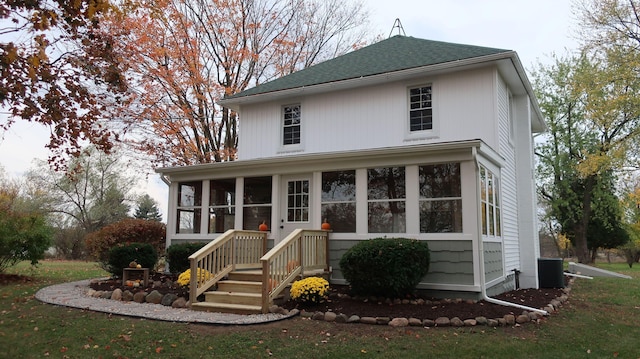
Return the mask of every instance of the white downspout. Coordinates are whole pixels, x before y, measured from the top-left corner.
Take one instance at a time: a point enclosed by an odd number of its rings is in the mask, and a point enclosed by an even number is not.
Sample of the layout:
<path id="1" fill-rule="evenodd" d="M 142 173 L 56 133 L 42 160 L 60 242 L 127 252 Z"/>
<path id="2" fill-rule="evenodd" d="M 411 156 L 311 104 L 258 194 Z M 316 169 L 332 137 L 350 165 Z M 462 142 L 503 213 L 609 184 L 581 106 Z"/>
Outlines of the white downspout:
<path id="1" fill-rule="evenodd" d="M 480 288 L 481 286 L 481 295 L 483 300 L 489 303 L 500 305 L 513 307 L 529 311 L 536 312 L 545 316 L 550 315 L 547 311 L 501 300 L 489 297 L 486 292 L 486 276 L 484 266 L 484 255 L 482 235 L 482 211 L 477 211 L 478 215 L 478 241 L 479 267 L 481 279 Z M 481 203 L 481 199 L 480 197 L 481 191 L 479 177 L 480 179 L 480 165 L 477 156 L 477 147 L 472 147 L 472 154 L 476 167 L 476 199 L 477 203 Z"/>

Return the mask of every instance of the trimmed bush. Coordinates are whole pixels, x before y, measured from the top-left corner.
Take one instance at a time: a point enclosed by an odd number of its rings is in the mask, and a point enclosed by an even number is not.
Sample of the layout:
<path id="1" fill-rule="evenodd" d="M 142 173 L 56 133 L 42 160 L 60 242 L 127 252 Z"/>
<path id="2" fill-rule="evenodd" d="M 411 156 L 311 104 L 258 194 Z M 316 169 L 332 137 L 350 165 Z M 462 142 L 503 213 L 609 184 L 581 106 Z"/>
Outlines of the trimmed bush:
<path id="1" fill-rule="evenodd" d="M 430 254 L 427 242 L 404 238 L 377 238 L 360 242 L 345 252 L 340 261 L 340 268 L 345 278 L 351 286 L 353 293 L 359 295 L 371 295 L 393 297 L 403 297 L 414 293 L 417 285 L 428 272 L 430 260 Z"/>
<path id="2" fill-rule="evenodd" d="M 133 243 L 131 244 L 122 245 L 112 248 L 109 252 L 107 270 L 115 276 L 121 276 L 124 268 L 128 268 L 131 261 L 135 261 L 143 267 L 146 268 L 154 268 L 158 258 L 157 252 L 151 244 L 145 243 Z"/>
<path id="3" fill-rule="evenodd" d="M 200 249 L 208 243 L 202 242 L 195 242 L 193 243 L 179 243 L 173 244 L 167 248 L 167 260 L 169 264 L 169 270 L 173 273 L 180 273 L 184 272 L 188 269 L 190 269 L 190 263 L 188 257 Z"/>
<path id="4" fill-rule="evenodd" d="M 141 243 L 146 243 L 151 244 L 160 256 L 164 255 L 166 242 L 166 226 L 161 222 L 146 220 L 129 218 L 104 227 L 98 231 L 89 234 L 86 238 L 87 249 L 90 255 L 99 262 L 105 270 L 108 270 L 109 253 L 110 249 L 120 244 Z"/>

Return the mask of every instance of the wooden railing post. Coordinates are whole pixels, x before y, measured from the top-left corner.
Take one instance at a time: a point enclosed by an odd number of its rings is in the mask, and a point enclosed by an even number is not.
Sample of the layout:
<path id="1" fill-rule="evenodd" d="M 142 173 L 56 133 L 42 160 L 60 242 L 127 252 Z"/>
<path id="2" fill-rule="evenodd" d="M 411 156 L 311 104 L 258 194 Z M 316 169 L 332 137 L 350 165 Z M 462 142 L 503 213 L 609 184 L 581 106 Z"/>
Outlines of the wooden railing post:
<path id="1" fill-rule="evenodd" d="M 198 279 L 197 272 L 197 259 L 193 258 L 190 258 L 190 270 L 191 276 L 190 274 L 189 294 L 190 302 L 193 303 L 197 302 Z"/>
<path id="2" fill-rule="evenodd" d="M 262 263 L 262 303 L 262 313 L 268 313 L 269 302 L 271 286 L 270 284 L 269 261 L 265 260 Z"/>

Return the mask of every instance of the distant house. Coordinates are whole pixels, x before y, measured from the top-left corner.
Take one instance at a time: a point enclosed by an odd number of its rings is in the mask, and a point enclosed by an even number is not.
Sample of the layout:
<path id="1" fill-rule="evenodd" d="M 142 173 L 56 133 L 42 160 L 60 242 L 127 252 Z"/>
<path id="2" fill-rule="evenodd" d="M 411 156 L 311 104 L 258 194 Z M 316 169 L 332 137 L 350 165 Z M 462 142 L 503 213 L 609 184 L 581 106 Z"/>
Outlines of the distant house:
<path id="1" fill-rule="evenodd" d="M 329 244 L 332 283 L 345 283 L 338 264 L 343 253 L 356 243 L 375 237 L 406 237 L 427 241 L 432 252 L 430 270 L 418 287 L 431 290 L 435 296 L 480 298 L 484 290 L 491 295 L 515 288 L 515 271 L 519 271 L 520 287 L 537 287 L 538 248 L 532 136 L 546 128 L 524 68 L 515 51 L 425 40 L 403 36 L 396 36 L 220 100 L 219 104 L 239 112 L 241 130 L 237 161 L 161 169 L 157 171 L 170 183 L 167 244 L 189 241 L 211 241 L 229 229 L 256 229 L 264 221 L 269 227 L 269 240 L 276 244 L 297 228 L 319 229 L 324 219 L 332 225 Z"/>

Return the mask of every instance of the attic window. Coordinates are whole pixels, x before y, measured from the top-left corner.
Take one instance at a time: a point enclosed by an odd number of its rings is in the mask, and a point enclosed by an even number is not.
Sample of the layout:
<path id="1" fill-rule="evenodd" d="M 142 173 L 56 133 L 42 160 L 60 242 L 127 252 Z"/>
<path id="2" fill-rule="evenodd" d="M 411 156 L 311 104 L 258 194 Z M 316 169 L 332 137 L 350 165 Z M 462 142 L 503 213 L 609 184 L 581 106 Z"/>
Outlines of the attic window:
<path id="1" fill-rule="evenodd" d="M 287 145 L 300 144 L 301 140 L 301 105 L 297 104 L 298 105 L 290 105 L 284 106 L 283 111 L 283 145 Z"/>
<path id="2" fill-rule="evenodd" d="M 411 132 L 418 131 L 433 130 L 432 88 L 431 84 L 419 87 L 409 89 L 410 100 L 409 123 Z"/>

